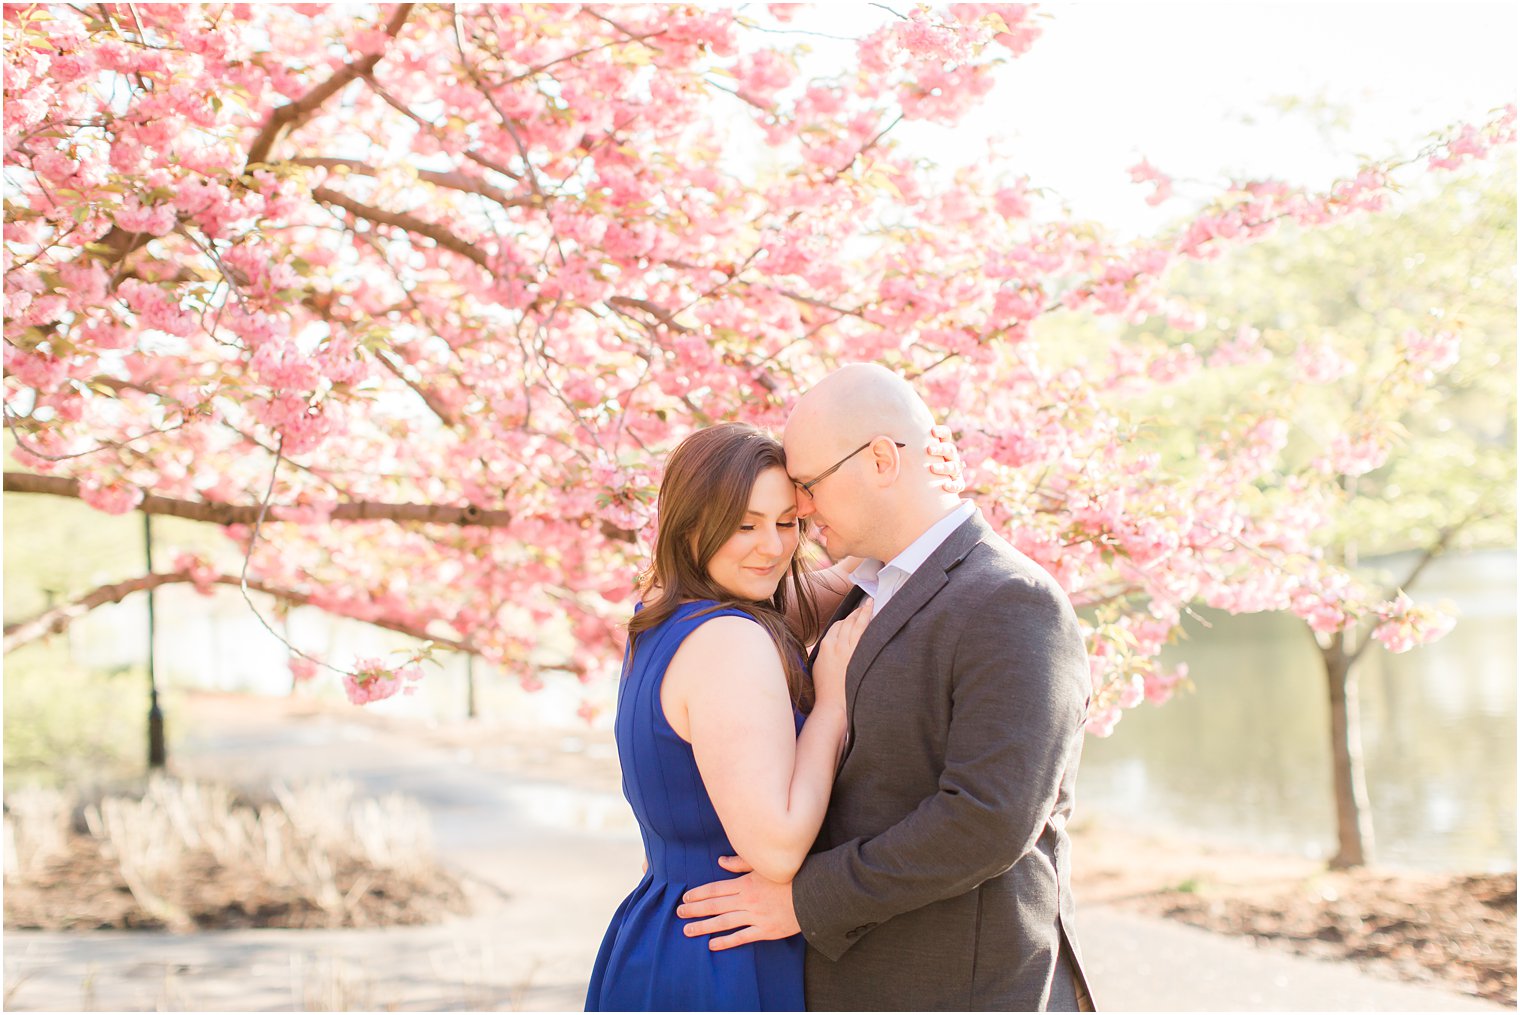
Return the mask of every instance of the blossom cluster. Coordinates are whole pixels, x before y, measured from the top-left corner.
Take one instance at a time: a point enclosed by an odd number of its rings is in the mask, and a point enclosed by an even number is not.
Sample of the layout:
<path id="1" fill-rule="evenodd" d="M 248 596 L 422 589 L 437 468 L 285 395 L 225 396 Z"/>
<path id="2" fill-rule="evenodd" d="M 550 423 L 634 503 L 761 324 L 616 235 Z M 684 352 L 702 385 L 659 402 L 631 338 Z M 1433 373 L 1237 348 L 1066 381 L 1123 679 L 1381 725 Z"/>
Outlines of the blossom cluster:
<path id="1" fill-rule="evenodd" d="M 353 671 L 343 674 L 343 685 L 348 698 L 354 705 L 362 705 L 392 697 L 398 693 L 412 695 L 422 675 L 417 666 L 390 667 L 378 658 L 364 658 L 353 663 Z"/>

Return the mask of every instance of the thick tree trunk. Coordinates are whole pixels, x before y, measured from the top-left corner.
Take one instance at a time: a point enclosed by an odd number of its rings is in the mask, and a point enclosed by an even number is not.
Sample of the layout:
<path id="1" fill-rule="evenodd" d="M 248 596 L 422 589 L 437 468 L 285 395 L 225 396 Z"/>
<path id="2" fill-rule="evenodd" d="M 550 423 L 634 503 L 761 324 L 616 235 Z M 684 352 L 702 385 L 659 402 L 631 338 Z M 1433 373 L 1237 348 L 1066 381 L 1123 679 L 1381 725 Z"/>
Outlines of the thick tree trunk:
<path id="1" fill-rule="evenodd" d="M 1362 866 L 1370 862 L 1373 848 L 1373 832 L 1360 733 L 1360 714 L 1353 656 L 1347 652 L 1345 631 L 1330 637 L 1328 645 L 1320 644 L 1329 690 L 1333 782 L 1338 840 L 1338 849 L 1329 866 L 1336 869 Z"/>

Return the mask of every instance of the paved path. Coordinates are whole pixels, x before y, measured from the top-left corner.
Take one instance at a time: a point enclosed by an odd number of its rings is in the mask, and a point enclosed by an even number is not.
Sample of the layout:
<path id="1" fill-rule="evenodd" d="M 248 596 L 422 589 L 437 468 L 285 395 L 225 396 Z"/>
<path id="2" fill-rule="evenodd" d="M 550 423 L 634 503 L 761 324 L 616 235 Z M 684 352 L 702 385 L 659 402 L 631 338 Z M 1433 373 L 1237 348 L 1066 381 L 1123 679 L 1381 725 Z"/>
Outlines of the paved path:
<path id="1" fill-rule="evenodd" d="M 419 799 L 432 815 L 439 853 L 495 894 L 476 915 L 433 927 L 338 931 L 263 930 L 192 934 L 6 932 L 4 939 L 5 1007 L 10 1010 L 580 1010 L 590 966 L 611 911 L 639 877 L 641 847 L 621 799 L 604 787 L 569 785 L 552 771 L 525 777 L 482 762 L 480 752 L 404 738 L 371 722 L 336 713 L 262 722 L 256 714 L 206 723 L 180 753 L 181 772 L 250 781 L 329 774 L 351 777 L 370 793 L 402 792 Z M 1375 978 L 1348 966 L 1298 957 L 1175 923 L 1088 906 L 1080 911 L 1082 940 L 1099 1003 L 1107 1010 L 1386 1010 L 1491 1011 L 1505 1008 L 1451 992 Z"/>

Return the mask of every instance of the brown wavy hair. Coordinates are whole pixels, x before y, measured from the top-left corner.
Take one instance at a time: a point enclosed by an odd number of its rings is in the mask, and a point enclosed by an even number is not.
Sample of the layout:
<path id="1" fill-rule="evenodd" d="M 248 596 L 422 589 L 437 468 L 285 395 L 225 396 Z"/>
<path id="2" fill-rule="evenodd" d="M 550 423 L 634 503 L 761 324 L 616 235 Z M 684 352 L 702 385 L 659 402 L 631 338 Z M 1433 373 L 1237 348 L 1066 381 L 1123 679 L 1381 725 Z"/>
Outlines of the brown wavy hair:
<path id="1" fill-rule="evenodd" d="M 782 444 L 766 432 L 746 423 L 724 422 L 697 431 L 683 440 L 669 456 L 658 496 L 657 529 L 653 561 L 637 583 L 645 604 L 629 622 L 630 666 L 640 635 L 669 618 L 683 602 L 713 599 L 718 605 L 698 612 L 697 617 L 724 608 L 739 609 L 756 620 L 770 634 L 780 654 L 792 700 L 801 712 L 811 710 L 814 690 L 805 663 L 805 646 L 786 621 L 789 598 L 795 595 L 803 633 L 817 631 L 817 608 L 806 591 L 801 558 L 803 523 L 798 521 L 799 546 L 788 566 L 788 573 L 768 601 L 739 599 L 712 579 L 706 565 L 742 524 L 756 480 L 769 468 L 786 468 Z"/>

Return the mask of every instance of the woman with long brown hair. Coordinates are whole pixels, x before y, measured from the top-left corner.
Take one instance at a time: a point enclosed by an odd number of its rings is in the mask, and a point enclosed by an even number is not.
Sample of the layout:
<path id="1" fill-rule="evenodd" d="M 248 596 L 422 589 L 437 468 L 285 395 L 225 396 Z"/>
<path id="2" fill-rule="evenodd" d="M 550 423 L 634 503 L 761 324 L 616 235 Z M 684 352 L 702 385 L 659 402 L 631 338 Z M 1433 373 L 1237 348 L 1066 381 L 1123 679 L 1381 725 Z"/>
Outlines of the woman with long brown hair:
<path id="1" fill-rule="evenodd" d="M 736 854 L 768 879 L 790 881 L 819 832 L 845 736 L 844 679 L 849 658 L 870 617 L 869 603 L 829 630 L 808 673 L 805 643 L 816 635 L 821 611 L 833 612 L 848 588 L 848 563 L 809 573 L 797 555 L 802 527 L 781 444 L 748 424 L 724 423 L 693 433 L 670 454 L 660 491 L 654 560 L 641 582 L 642 602 L 630 622 L 615 727 L 625 793 L 638 819 L 648 861 L 645 876 L 612 918 L 593 971 L 586 1010 L 803 1010 L 801 937 L 711 951 L 705 939 L 687 937 L 675 912 L 684 890 L 725 876 L 718 857 Z M 943 471 L 955 480 L 957 458 Z"/>

